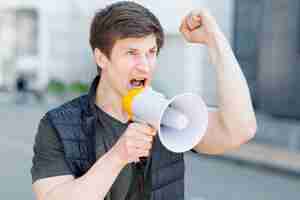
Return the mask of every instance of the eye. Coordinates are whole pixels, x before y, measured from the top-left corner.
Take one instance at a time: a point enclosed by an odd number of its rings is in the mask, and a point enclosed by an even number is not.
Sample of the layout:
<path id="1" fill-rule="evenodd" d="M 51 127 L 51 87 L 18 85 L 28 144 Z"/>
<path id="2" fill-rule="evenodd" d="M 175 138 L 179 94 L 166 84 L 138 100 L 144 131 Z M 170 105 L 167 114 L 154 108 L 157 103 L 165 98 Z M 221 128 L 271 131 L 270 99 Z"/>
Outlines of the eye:
<path id="1" fill-rule="evenodd" d="M 137 52 L 133 50 L 129 50 L 129 52 L 128 50 L 126 54 L 129 55 L 138 55 L 138 53 Z"/>
<path id="2" fill-rule="evenodd" d="M 157 50 L 156 49 L 152 49 L 148 52 L 150 52 L 150 54 L 157 54 Z"/>

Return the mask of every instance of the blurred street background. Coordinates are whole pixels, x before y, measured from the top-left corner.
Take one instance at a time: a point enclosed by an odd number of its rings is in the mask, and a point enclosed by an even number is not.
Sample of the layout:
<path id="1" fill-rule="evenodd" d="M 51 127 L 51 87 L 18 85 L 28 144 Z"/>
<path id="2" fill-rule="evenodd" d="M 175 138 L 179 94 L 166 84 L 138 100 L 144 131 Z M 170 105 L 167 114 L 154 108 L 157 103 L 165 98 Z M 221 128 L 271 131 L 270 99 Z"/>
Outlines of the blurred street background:
<path id="1" fill-rule="evenodd" d="M 187 152 L 185 157 L 186 165 L 186 200 L 292 200 L 300 198 L 300 80 L 300 0 L 230 0 L 226 1 L 206 0 L 164 1 L 136 0 L 156 13 L 166 31 L 166 44 L 159 57 L 158 69 L 152 86 L 170 97 L 183 92 L 194 92 L 200 94 L 210 107 L 218 108 L 215 69 L 210 65 L 206 47 L 186 44 L 177 30 L 181 20 L 191 9 L 207 7 L 216 18 L 223 31 L 230 42 L 249 84 L 258 122 L 258 131 L 254 140 L 240 149 L 221 156 L 208 156 Z M 87 91 L 89 85 L 96 73 L 96 69 L 88 42 L 90 21 L 96 10 L 113 1 L 107 0 L 92 0 L 88 2 L 76 0 L 55 0 L 51 1 L 17 0 L 6 1 L 0 0 L 0 149 L 1 164 L 0 177 L 0 199 L 13 199 L 33 200 L 30 173 L 33 143 L 39 121 L 45 112 Z"/>

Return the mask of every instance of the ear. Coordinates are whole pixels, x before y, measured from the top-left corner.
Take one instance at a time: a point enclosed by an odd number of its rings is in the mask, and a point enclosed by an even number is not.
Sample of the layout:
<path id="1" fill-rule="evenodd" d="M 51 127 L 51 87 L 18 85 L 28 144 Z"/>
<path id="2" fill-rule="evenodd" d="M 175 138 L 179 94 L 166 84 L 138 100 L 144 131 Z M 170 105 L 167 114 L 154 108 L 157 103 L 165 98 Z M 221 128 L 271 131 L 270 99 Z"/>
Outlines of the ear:
<path id="1" fill-rule="evenodd" d="M 107 67 L 108 63 L 108 59 L 104 53 L 102 53 L 100 49 L 96 48 L 95 48 L 94 52 L 94 56 L 96 64 L 102 69 L 100 70 L 105 70 Z"/>

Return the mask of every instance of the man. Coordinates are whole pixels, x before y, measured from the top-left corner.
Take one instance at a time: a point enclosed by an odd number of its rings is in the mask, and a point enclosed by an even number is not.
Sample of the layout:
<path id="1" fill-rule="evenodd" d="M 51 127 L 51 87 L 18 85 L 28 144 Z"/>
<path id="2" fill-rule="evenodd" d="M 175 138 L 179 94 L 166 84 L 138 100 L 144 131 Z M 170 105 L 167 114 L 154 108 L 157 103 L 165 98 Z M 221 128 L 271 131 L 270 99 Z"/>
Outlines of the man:
<path id="1" fill-rule="evenodd" d="M 122 110 L 121 99 L 131 88 L 149 86 L 155 69 L 157 56 L 164 42 L 164 36 L 162 28 L 156 17 L 147 9 L 135 3 L 123 1 L 113 4 L 99 11 L 95 16 L 91 25 L 90 42 L 99 73 L 93 82 L 89 94 L 73 100 L 47 113 L 40 122 L 39 128 L 35 141 L 32 172 L 34 192 L 39 200 L 49 200 L 70 199 L 74 200 L 85 199 L 93 200 L 104 199 L 120 200 L 147 199 L 184 199 L 184 169 L 183 154 L 177 154 L 169 151 L 163 147 L 156 135 L 156 130 L 146 124 L 132 123 L 128 120 L 127 114 Z M 201 142 L 194 147 L 195 152 L 210 154 L 220 154 L 228 150 L 238 147 L 253 137 L 256 131 L 256 122 L 246 81 L 227 41 L 218 26 L 214 18 L 205 9 L 192 12 L 182 20 L 180 31 L 188 42 L 203 44 L 208 47 L 210 57 L 217 70 L 218 93 L 220 109 L 209 113 L 209 125 L 206 133 Z M 146 157 L 146 161 L 139 158 Z"/>

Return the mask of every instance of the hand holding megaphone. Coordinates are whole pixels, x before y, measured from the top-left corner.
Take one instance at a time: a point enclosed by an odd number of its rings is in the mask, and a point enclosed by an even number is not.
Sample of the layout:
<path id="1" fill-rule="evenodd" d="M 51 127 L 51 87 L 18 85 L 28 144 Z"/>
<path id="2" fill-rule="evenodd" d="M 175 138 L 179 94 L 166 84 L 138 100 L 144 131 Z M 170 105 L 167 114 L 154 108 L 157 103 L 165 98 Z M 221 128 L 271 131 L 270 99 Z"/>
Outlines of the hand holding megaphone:
<path id="1" fill-rule="evenodd" d="M 175 152 L 184 152 L 193 148 L 202 138 L 206 131 L 208 123 L 208 113 L 207 108 L 201 97 L 199 95 L 188 93 L 181 94 L 169 99 L 165 98 L 162 94 L 155 91 L 150 87 L 145 88 L 136 88 L 129 91 L 127 95 L 123 99 L 123 108 L 128 114 L 132 121 L 145 122 L 157 129 L 161 143 L 169 150 Z"/>
<path id="2" fill-rule="evenodd" d="M 137 123 L 133 122 L 134 123 L 130 123 L 124 133 L 116 143 L 113 147 L 112 150 L 113 154 L 117 156 L 118 160 L 121 161 L 122 166 L 124 166 L 129 163 L 133 163 L 131 162 L 137 163 L 141 161 L 141 159 L 146 158 L 150 155 L 150 152 L 152 148 L 153 141 L 154 135 L 155 137 L 157 133 L 155 129 L 149 125 L 141 123 Z"/>

